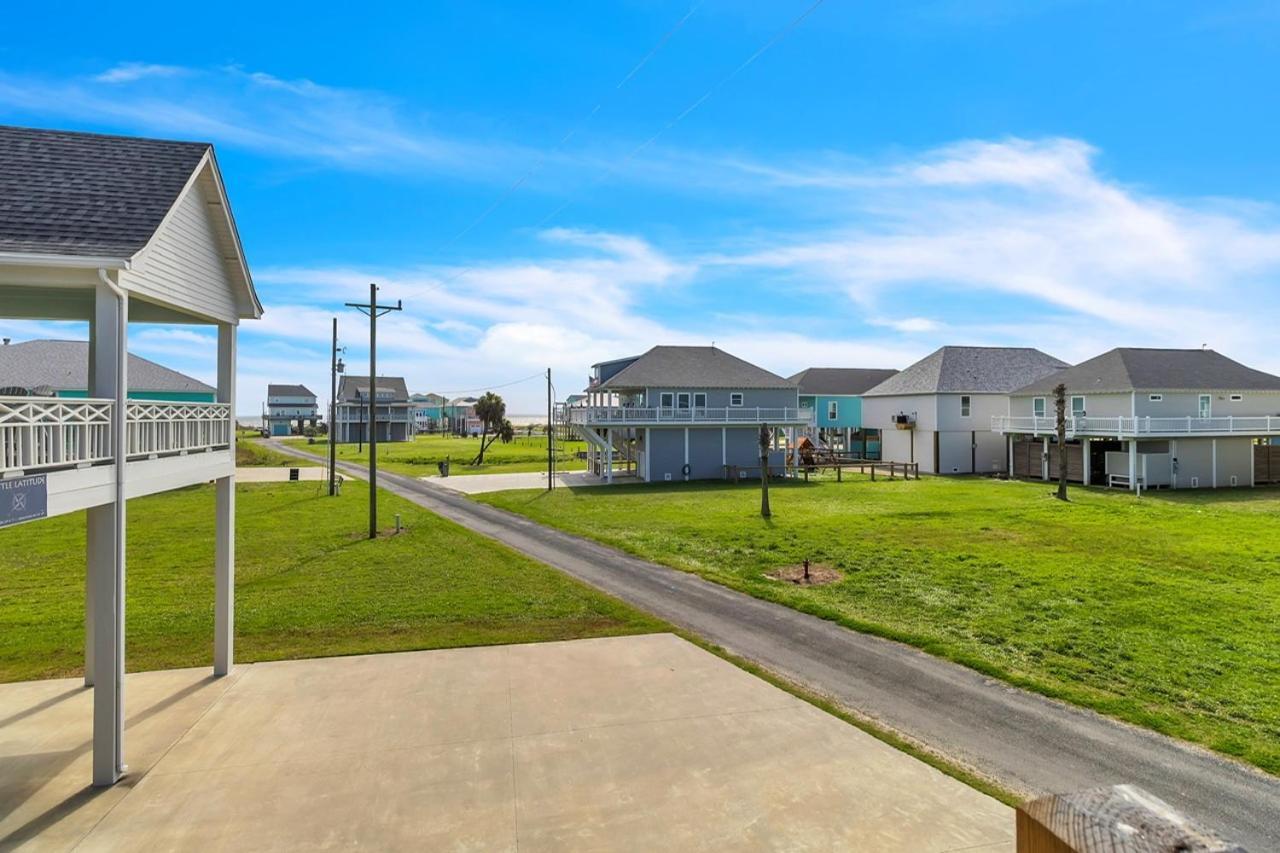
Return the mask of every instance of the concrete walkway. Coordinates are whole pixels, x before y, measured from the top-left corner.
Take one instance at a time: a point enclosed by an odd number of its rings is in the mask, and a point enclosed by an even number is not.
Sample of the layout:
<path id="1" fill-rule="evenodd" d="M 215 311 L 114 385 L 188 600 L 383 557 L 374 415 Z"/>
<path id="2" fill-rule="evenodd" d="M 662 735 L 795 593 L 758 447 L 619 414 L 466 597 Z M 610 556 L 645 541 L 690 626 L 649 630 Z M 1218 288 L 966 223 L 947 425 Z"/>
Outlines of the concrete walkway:
<path id="1" fill-rule="evenodd" d="M 1254 850 L 1280 850 L 1280 779 L 1175 740 L 1021 690 L 900 644 L 848 630 L 824 620 L 742 594 L 704 580 L 538 524 L 526 518 L 428 487 L 415 479 L 382 474 L 379 485 L 445 517 L 491 537 L 715 643 L 782 676 L 811 689 L 1013 789 L 1030 795 L 1130 782 L 1144 788 L 1235 842 Z M 366 476 L 361 466 L 341 465 L 351 476 Z"/>
<path id="2" fill-rule="evenodd" d="M 526 489 L 546 489 L 547 475 L 543 472 L 472 474 L 446 477 L 432 476 L 420 478 L 421 482 L 429 486 L 464 494 L 469 494 Z M 574 488 L 600 486 L 606 485 L 600 477 L 583 471 L 576 471 L 556 474 L 557 488 Z M 636 477 L 615 475 L 614 484 L 640 482 Z"/>
<path id="3" fill-rule="evenodd" d="M 236 474 L 238 483 L 287 482 L 291 480 L 290 473 L 292 469 L 285 467 L 251 466 L 236 467 Z M 298 474 L 297 481 L 323 481 L 327 479 L 327 469 L 320 467 L 301 467 L 297 469 Z"/>
<path id="4" fill-rule="evenodd" d="M 126 679 L 129 775 L 113 789 L 88 789 L 92 694 L 73 679 L 0 685 L 0 848 L 233 851 L 338 848 L 381 850 L 711 850 L 1010 851 L 1014 827 L 1012 810 L 681 639 L 659 635 L 241 665 L 218 681 L 204 669 L 130 674 Z"/>

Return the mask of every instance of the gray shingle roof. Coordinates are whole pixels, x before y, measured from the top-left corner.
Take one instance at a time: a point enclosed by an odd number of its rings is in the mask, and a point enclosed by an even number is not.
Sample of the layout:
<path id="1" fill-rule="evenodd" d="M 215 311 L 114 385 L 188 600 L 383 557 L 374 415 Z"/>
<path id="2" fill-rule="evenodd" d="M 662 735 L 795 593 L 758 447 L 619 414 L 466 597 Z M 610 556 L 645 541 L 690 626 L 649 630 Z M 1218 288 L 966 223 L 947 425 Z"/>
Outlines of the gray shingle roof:
<path id="1" fill-rule="evenodd" d="M 356 400 L 357 389 L 366 401 L 370 383 L 368 377 L 347 375 L 340 379 L 337 395 L 340 401 L 352 402 Z M 408 402 L 409 398 L 406 382 L 403 377 L 377 376 L 377 386 L 380 393 L 389 391 L 393 393 L 392 402 Z"/>
<path id="2" fill-rule="evenodd" d="M 0 126 L 0 252 L 130 258 L 147 243 L 210 147 L 208 143 L 184 142 L 5 126 Z"/>
<path id="3" fill-rule="evenodd" d="M 795 389 L 795 383 L 763 369 L 714 347 L 694 346 L 655 346 L 639 357 L 631 364 L 601 384 L 601 388 L 620 389 L 659 387 L 720 388 L 762 388 Z"/>
<path id="4" fill-rule="evenodd" d="M 798 384 L 802 395 L 860 395 L 899 372 L 895 369 L 837 368 L 825 368 L 811 367 L 790 377 L 789 380 Z"/>
<path id="5" fill-rule="evenodd" d="M 0 387 L 14 386 L 28 388 L 47 386 L 57 390 L 84 391 L 88 388 L 89 343 L 85 341 L 55 340 L 34 340 L 0 346 Z M 214 393 L 216 389 L 198 380 L 131 353 L 128 362 L 128 387 L 131 392 L 153 391 Z"/>
<path id="6" fill-rule="evenodd" d="M 1192 391 L 1221 390 L 1225 391 L 1266 390 L 1280 391 L 1280 377 L 1250 368 L 1211 350 L 1179 349 L 1117 348 L 1074 366 L 1050 375 L 1019 389 L 1016 393 L 1022 395 L 1050 393 L 1061 382 L 1072 392 Z"/>
<path id="7" fill-rule="evenodd" d="M 890 396 L 947 393 L 986 393 L 1007 394 L 1069 365 L 1034 348 L 945 346 L 866 392 L 864 396 Z"/>
<path id="8" fill-rule="evenodd" d="M 268 396 L 304 396 L 315 397 L 316 395 L 303 385 L 277 384 L 268 384 Z"/>

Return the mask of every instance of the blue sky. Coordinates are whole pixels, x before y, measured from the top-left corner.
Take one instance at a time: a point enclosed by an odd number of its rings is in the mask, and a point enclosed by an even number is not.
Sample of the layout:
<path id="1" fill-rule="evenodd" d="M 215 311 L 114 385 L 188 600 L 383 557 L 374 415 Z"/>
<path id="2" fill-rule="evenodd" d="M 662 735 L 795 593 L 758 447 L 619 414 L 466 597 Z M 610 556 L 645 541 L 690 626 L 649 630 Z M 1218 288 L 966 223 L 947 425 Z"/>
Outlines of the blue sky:
<path id="1" fill-rule="evenodd" d="M 241 327 L 240 412 L 257 411 L 269 380 L 326 388 L 329 318 L 337 313 L 352 366 L 366 365 L 365 326 L 341 303 L 363 297 L 371 279 L 407 308 L 380 327 L 380 372 L 406 375 L 413 390 L 461 391 L 508 383 L 552 366 L 561 394 L 580 388 L 591 362 L 665 343 L 716 343 L 782 374 L 812 365 L 903 366 L 944 343 L 1032 345 L 1074 361 L 1117 345 L 1209 346 L 1259 367 L 1280 372 L 1272 320 L 1280 307 L 1279 6 L 1272 2 L 1175 3 L 982 0 L 906 3 L 794 0 L 639 0 L 615 3 L 407 3 L 399 10 L 262 3 L 206 7 L 21 4 L 8 12 L 0 43 L 0 122 L 208 140 L 217 151 L 266 315 Z M 213 372 L 211 340 L 199 327 L 133 327 L 133 350 L 207 379 Z M 512 411 L 537 411 L 542 391 L 534 382 L 503 387 Z M 80 329 L 0 321 L 0 332 L 20 339 Z"/>

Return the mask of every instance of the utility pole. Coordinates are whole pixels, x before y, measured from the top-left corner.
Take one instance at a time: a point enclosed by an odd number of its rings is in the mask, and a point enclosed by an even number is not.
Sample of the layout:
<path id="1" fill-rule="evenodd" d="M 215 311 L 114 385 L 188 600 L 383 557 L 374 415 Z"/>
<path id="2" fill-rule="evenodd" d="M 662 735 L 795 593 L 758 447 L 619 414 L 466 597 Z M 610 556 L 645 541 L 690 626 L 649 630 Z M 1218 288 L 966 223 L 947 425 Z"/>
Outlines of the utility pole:
<path id="1" fill-rule="evenodd" d="M 337 438 L 336 405 L 337 375 L 344 371 L 345 366 L 339 357 L 339 349 L 337 341 L 338 319 L 334 316 L 332 326 L 331 379 L 331 401 L 329 418 L 328 439 L 329 475 L 328 479 L 330 496 L 336 496 L 336 442 Z"/>
<path id="2" fill-rule="evenodd" d="M 547 408 L 548 422 L 547 426 L 548 458 L 548 492 L 554 488 L 554 439 L 553 402 L 551 371 L 549 367 L 546 372 L 547 382 Z"/>
<path id="3" fill-rule="evenodd" d="M 347 307 L 353 307 L 370 318 L 369 412 L 368 421 L 370 430 L 369 443 L 370 447 L 369 474 L 370 500 L 369 523 L 369 539 L 377 538 L 377 454 L 376 403 L 377 399 L 376 386 L 376 322 L 378 317 L 390 312 L 402 310 L 402 304 L 399 299 L 395 306 L 378 306 L 377 301 L 377 285 L 371 282 L 369 304 L 346 303 Z"/>

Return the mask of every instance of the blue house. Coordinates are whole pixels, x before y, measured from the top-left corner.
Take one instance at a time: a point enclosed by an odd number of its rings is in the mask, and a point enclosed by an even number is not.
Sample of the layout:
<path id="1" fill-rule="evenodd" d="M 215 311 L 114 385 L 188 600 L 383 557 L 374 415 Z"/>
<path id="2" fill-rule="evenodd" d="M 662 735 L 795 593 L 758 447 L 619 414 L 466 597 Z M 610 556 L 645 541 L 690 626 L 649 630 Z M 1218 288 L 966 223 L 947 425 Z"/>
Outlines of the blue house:
<path id="1" fill-rule="evenodd" d="M 880 430 L 864 428 L 862 418 L 862 394 L 898 372 L 894 369 L 826 368 L 811 367 L 790 377 L 799 387 L 799 406 L 814 410 L 814 418 L 810 436 L 819 443 L 862 458 L 880 458 Z"/>

